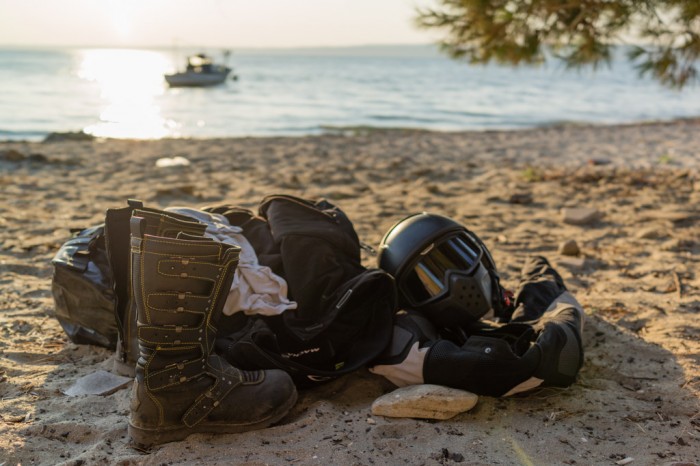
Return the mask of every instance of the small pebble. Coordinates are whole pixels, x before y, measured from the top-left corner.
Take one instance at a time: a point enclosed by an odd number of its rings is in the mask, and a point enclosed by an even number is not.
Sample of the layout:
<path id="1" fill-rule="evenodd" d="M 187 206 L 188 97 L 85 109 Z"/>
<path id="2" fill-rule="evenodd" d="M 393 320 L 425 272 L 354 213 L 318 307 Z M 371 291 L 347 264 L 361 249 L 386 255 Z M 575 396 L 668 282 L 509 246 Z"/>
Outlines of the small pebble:
<path id="1" fill-rule="evenodd" d="M 533 197 L 531 193 L 527 192 L 521 192 L 517 193 L 513 193 L 509 198 L 509 203 L 514 204 L 531 204 L 533 201 Z"/>
<path id="2" fill-rule="evenodd" d="M 558 249 L 559 254 L 567 256 L 575 256 L 580 253 L 580 249 L 576 241 L 572 239 L 561 242 Z"/>

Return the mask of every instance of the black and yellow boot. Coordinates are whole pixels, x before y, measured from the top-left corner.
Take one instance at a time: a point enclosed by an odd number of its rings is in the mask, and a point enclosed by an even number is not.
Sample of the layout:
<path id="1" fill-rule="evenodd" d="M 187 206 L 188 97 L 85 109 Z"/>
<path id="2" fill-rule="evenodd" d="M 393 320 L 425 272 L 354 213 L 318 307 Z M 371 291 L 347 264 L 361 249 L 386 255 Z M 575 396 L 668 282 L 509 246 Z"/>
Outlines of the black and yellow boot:
<path id="1" fill-rule="evenodd" d="M 144 447 L 183 439 L 193 433 L 235 433 L 266 427 L 280 420 L 294 405 L 297 395 L 292 379 L 287 373 L 279 370 L 242 371 L 234 367 L 213 352 L 217 327 L 238 261 L 240 248 L 200 237 L 181 234 L 176 239 L 145 234 L 147 223 L 135 213 L 131 220 L 131 242 L 133 293 L 138 315 L 137 331 L 140 355 L 136 365 L 136 377 L 132 393 L 129 433 L 135 444 Z"/>
<path id="2" fill-rule="evenodd" d="M 128 207 L 108 210 L 105 221 L 106 243 L 110 264 L 114 277 L 115 305 L 115 316 L 119 334 L 114 361 L 114 369 L 119 374 L 134 377 L 135 367 L 139 354 L 136 326 L 137 314 L 132 291 L 130 245 L 130 220 L 133 214 L 144 219 L 146 233 L 155 236 L 175 238 L 182 233 L 197 236 L 204 235 L 206 226 L 195 219 L 179 214 L 144 207 L 141 201 L 129 200 Z"/>

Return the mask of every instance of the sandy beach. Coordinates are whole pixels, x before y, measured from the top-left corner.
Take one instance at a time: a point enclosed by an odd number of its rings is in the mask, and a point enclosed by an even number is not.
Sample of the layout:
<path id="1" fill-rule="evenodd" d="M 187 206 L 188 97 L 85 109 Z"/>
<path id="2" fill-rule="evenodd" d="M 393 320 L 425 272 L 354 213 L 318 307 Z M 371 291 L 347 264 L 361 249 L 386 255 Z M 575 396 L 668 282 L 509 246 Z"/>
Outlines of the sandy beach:
<path id="1" fill-rule="evenodd" d="M 153 141 L 111 140 L 0 143 L 0 465 L 185 464 L 304 464 L 333 465 L 405 464 L 534 465 L 677 465 L 700 464 L 700 119 L 614 126 L 563 126 L 527 130 L 447 133 L 408 130 L 348 131 L 342 134 L 292 138 L 172 139 Z M 427 211 L 450 216 L 477 232 L 492 251 L 506 286 L 516 286 L 521 265 L 529 254 L 544 254 L 555 266 L 588 314 L 584 334 L 585 362 L 577 383 L 567 389 L 548 389 L 513 398 L 480 397 L 475 409 L 445 421 L 386 418 L 370 414 L 371 402 L 396 387 L 363 369 L 317 388 L 301 391 L 297 404 L 281 423 L 268 429 L 235 435 L 197 435 L 144 452 L 131 447 L 127 434 L 130 386 L 107 396 L 69 397 L 62 392 L 80 377 L 112 365 L 109 350 L 70 343 L 51 313 L 51 259 L 72 230 L 102 223 L 106 209 L 124 206 L 127 198 L 138 198 L 155 207 L 232 204 L 255 209 L 263 196 L 275 193 L 327 199 L 346 211 L 363 242 L 376 246 L 390 225 L 412 212 Z M 566 208 L 596 209 L 598 219 L 580 226 L 563 221 Z M 190 162 L 186 167 L 156 167 L 157 159 L 182 156 Z M 559 254 L 560 243 L 573 239 L 581 250 L 575 257 Z M 363 264 L 374 267 L 376 259 L 364 251 Z"/>

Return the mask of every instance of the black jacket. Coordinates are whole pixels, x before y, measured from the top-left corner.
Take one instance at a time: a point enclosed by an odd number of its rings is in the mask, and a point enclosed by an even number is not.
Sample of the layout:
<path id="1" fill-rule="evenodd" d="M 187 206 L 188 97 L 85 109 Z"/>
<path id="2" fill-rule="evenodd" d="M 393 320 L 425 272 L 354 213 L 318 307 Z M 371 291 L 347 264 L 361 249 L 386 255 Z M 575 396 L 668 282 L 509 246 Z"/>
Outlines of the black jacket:
<path id="1" fill-rule="evenodd" d="M 232 225 L 239 226 L 257 253 L 260 264 L 268 266 L 288 282 L 289 297 L 298 303 L 297 309 L 285 311 L 281 316 L 248 318 L 231 327 L 230 333 L 217 341 L 217 350 L 233 364 L 244 369 L 263 368 L 280 368 L 290 372 L 299 385 L 323 380 L 347 373 L 363 366 L 382 352 L 392 338 L 392 320 L 397 304 L 395 285 L 392 277 L 379 269 L 368 269 L 361 265 L 359 240 L 351 222 L 342 210 L 325 200 L 311 201 L 288 195 L 273 195 L 262 199 L 257 216 L 248 210 L 230 206 L 211 207 L 204 210 L 224 215 Z"/>

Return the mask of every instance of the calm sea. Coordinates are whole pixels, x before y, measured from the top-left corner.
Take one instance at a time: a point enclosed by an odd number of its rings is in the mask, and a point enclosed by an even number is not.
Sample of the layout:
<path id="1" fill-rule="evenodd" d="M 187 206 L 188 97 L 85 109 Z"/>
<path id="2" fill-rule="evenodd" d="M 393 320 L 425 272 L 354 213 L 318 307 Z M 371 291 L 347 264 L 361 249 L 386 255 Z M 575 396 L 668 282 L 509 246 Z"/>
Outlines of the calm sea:
<path id="1" fill-rule="evenodd" d="M 615 60 L 612 67 L 597 70 L 570 71 L 555 63 L 540 68 L 476 67 L 449 60 L 428 46 L 394 47 L 365 47 L 334 49 L 254 50 L 235 51 L 228 59 L 238 78 L 212 88 L 169 88 L 162 77 L 182 65 L 189 50 L 86 49 L 0 49 L 0 139 L 40 139 L 51 132 L 83 130 L 94 135 L 123 138 L 203 137 L 317 134 L 334 127 L 415 127 L 439 130 L 518 128 L 567 122 L 607 123 L 700 116 L 700 88 L 696 87 L 679 92 L 665 89 L 649 78 L 640 79 L 633 68 L 622 58 Z M 220 50 L 206 50 L 215 58 L 220 58 Z"/>

